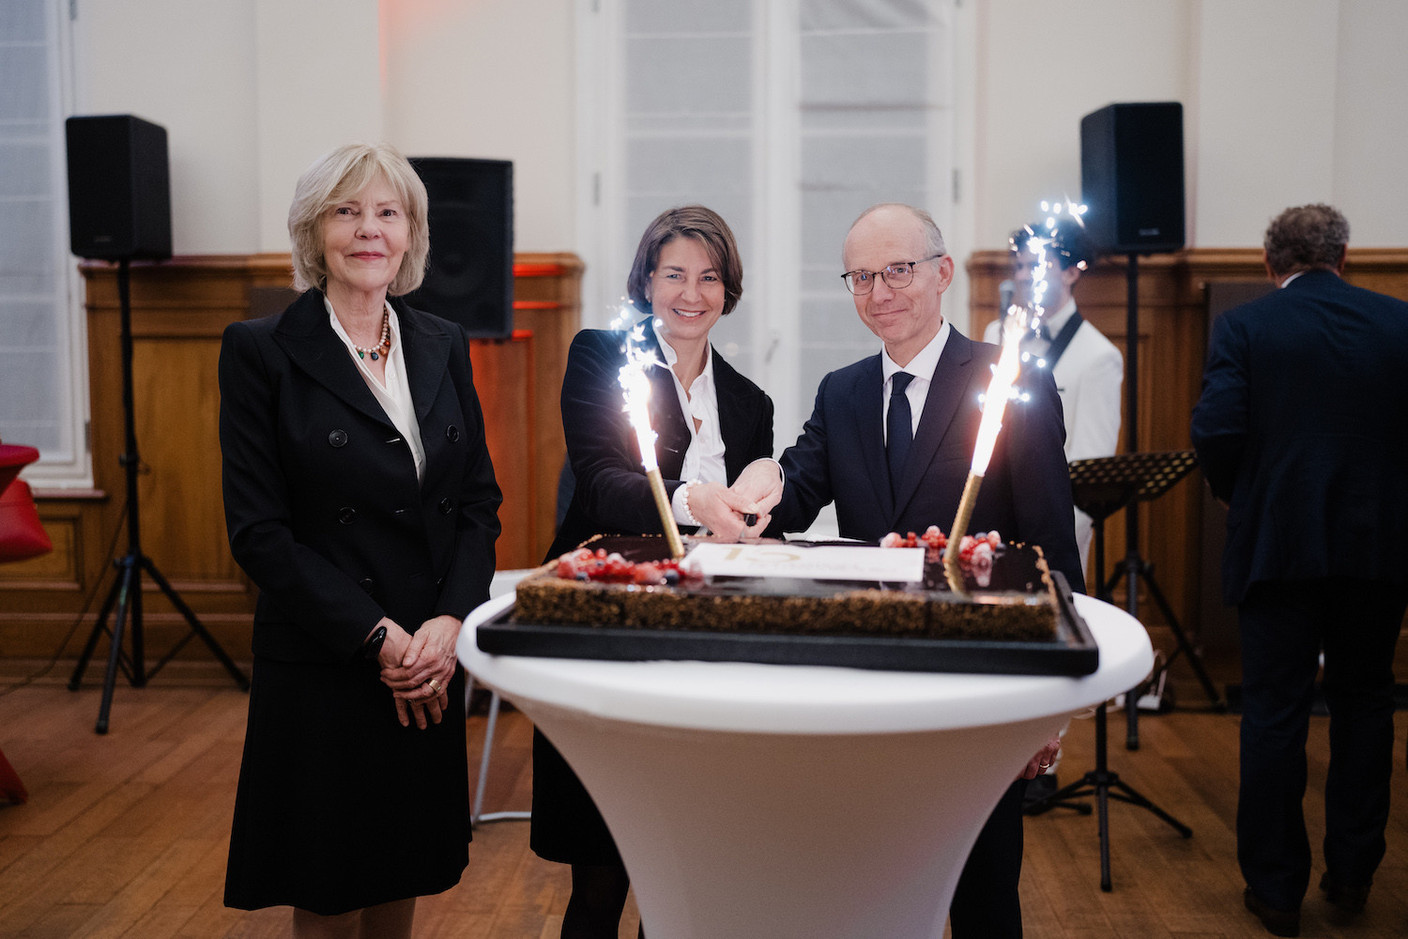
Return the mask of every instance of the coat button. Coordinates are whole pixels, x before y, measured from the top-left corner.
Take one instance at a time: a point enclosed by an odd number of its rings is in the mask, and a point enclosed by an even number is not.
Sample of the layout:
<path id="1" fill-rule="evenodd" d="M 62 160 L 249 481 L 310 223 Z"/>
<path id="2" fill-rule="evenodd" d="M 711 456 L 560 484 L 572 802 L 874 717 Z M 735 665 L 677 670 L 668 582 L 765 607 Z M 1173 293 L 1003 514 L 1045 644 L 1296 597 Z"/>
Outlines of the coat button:
<path id="1" fill-rule="evenodd" d="M 445 497 L 439 503 L 439 511 L 443 514 L 448 515 L 454 510 L 454 504 L 451 498 Z"/>
<path id="2" fill-rule="evenodd" d="M 330 445 L 336 448 L 340 448 L 346 445 L 348 441 L 348 435 L 344 429 L 335 429 L 329 433 L 327 438 Z"/>
<path id="3" fill-rule="evenodd" d="M 349 506 L 340 508 L 338 514 L 338 521 L 344 525 L 350 525 L 356 520 L 357 512 L 355 508 Z"/>
<path id="4" fill-rule="evenodd" d="M 458 442 L 460 435 L 459 429 L 454 425 L 449 425 L 446 430 L 446 438 L 452 443 Z"/>
<path id="5" fill-rule="evenodd" d="M 368 594 L 372 594 L 375 586 L 374 579 L 367 577 L 358 581 L 359 586 Z"/>

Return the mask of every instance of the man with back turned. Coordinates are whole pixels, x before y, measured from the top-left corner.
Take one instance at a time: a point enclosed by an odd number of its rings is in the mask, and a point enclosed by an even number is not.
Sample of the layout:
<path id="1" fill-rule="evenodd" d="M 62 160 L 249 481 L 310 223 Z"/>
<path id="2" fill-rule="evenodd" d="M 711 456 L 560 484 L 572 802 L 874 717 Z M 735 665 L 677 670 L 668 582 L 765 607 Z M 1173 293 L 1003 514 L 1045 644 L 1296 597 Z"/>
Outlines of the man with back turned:
<path id="1" fill-rule="evenodd" d="M 1323 652 L 1321 687 L 1330 712 L 1330 758 L 1325 793 L 1324 873 L 1319 883 L 1336 918 L 1352 918 L 1363 909 L 1375 871 L 1384 856 L 1393 742 L 1394 650 L 1408 599 L 1401 549 L 1408 532 L 1408 390 L 1401 374 L 1408 337 L 1408 303 L 1350 285 L 1341 278 L 1350 228 L 1341 212 L 1318 203 L 1288 209 L 1272 221 L 1265 235 L 1265 266 L 1277 291 L 1225 313 L 1213 326 L 1201 395 L 1192 417 L 1192 439 L 1213 494 L 1229 506 L 1222 579 L 1225 601 L 1238 607 L 1243 669 L 1238 854 L 1246 886 L 1244 903 L 1274 935 L 1297 936 L 1301 903 L 1311 877 L 1311 853 L 1302 808 L 1307 778 L 1306 741 L 1312 697 Z"/>

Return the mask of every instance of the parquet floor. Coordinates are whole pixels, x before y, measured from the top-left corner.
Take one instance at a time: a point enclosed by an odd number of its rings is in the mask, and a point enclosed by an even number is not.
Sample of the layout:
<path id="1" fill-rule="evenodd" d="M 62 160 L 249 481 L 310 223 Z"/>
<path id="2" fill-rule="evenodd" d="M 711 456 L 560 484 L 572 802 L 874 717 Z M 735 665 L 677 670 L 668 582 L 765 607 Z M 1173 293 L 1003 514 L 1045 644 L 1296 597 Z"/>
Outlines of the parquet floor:
<path id="1" fill-rule="evenodd" d="M 12 679 L 27 672 L 26 663 L 0 662 L 0 746 L 31 792 L 26 805 L 0 805 L 0 937 L 257 937 L 286 935 L 288 911 L 237 912 L 220 904 L 229 826 L 247 699 L 214 671 L 173 664 L 144 690 L 118 685 L 109 735 L 92 733 L 100 696 L 94 678 L 77 694 L 66 690 L 62 667 L 17 688 Z M 1140 719 L 1141 749 L 1125 750 L 1122 717 L 1112 720 L 1110 762 L 1123 780 L 1194 829 L 1187 841 L 1146 810 L 1115 801 L 1110 808 L 1114 890 L 1100 891 L 1096 817 L 1060 810 L 1027 821 L 1027 847 L 1022 890 L 1026 935 L 1033 937 L 1251 937 L 1267 935 L 1242 908 L 1232 826 L 1237 788 L 1237 716 L 1182 710 Z M 458 888 L 419 903 L 416 935 L 470 939 L 556 938 L 568 884 L 566 869 L 537 859 L 528 849 L 526 823 L 510 821 L 481 826 L 470 849 L 470 865 Z M 1408 793 L 1401 778 L 1407 722 L 1400 721 L 1397 744 L 1399 761 L 1388 853 L 1363 920 L 1336 932 L 1318 895 L 1307 898 L 1301 935 L 1375 938 L 1408 936 Z M 499 726 L 486 810 L 527 807 L 530 787 L 529 726 L 521 715 L 506 711 Z M 1305 806 L 1315 844 L 1322 824 L 1321 792 L 1327 748 L 1325 719 L 1316 718 L 1311 735 L 1311 793 Z M 1093 722 L 1080 719 L 1068 733 L 1061 779 L 1074 780 L 1093 765 Z M 484 719 L 477 715 L 466 722 L 473 764 L 482 742 Z M 1197 704 L 1196 685 L 1181 700 Z M 633 918 L 620 935 L 635 936 Z"/>

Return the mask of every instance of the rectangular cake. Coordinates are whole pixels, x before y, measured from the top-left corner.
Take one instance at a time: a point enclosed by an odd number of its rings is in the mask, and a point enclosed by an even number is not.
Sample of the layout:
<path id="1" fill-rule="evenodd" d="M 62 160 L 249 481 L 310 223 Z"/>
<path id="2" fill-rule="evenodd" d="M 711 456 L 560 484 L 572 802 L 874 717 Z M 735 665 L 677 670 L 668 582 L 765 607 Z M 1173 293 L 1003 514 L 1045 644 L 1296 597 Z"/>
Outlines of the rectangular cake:
<path id="1" fill-rule="evenodd" d="M 938 547 L 917 541 L 923 556 L 913 579 L 880 580 L 788 575 L 788 564 L 806 568 L 807 552 L 826 548 L 806 541 L 777 543 L 767 549 L 769 564 L 755 563 L 758 573 L 711 574 L 688 555 L 681 563 L 672 562 L 664 539 L 656 537 L 600 537 L 519 582 L 513 619 L 522 623 L 628 629 L 809 636 L 857 636 L 1004 641 L 1055 641 L 1062 614 L 1056 584 L 1039 547 L 983 544 L 978 556 L 963 565 L 963 591 L 956 594 L 947 583 Z M 850 552 L 891 552 L 891 547 L 846 545 Z M 864 556 L 848 555 L 857 572 L 867 567 Z M 736 568 L 748 569 L 746 555 Z"/>

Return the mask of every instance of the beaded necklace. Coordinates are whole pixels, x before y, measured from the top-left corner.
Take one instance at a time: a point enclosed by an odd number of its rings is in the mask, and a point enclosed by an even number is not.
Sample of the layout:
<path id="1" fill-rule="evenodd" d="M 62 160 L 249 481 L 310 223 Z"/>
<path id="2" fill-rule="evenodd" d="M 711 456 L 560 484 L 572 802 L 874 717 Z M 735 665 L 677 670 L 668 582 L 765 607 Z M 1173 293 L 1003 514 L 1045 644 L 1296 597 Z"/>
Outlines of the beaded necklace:
<path id="1" fill-rule="evenodd" d="M 384 307 L 383 314 L 383 319 L 380 342 L 377 346 L 369 348 L 362 348 L 354 343 L 353 347 L 359 357 L 363 359 L 369 356 L 374 362 L 388 352 L 391 342 L 391 334 L 389 322 L 389 312 Z"/>

